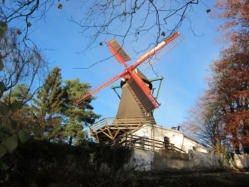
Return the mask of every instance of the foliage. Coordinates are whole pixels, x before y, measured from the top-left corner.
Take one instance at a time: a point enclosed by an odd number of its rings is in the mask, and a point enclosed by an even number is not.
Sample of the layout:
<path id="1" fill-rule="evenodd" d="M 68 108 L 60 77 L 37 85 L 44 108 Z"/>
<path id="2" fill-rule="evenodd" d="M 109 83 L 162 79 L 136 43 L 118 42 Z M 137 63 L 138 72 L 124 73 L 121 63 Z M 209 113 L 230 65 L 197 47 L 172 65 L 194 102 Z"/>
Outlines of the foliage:
<path id="1" fill-rule="evenodd" d="M 189 171 L 162 171 L 136 172 L 133 170 L 127 170 L 123 168 L 127 160 L 129 160 L 132 150 L 124 149 L 124 147 L 112 147 L 91 143 L 85 143 L 80 146 L 70 146 L 66 144 L 51 143 L 47 141 L 39 141 L 29 140 L 26 144 L 22 144 L 13 154 L 9 155 L 4 158 L 5 162 L 10 163 L 10 167 L 6 170 L 0 170 L 0 185 L 3 186 L 186 186 L 186 184 L 193 186 L 247 186 L 249 178 L 248 177 L 248 173 L 228 171 L 223 172 L 211 171 L 213 172 L 198 171 L 198 173 Z M 102 167 L 97 167 L 97 162 L 105 163 L 105 160 L 111 164 L 117 164 L 118 166 L 116 171 L 114 168 L 109 170 Z M 104 161 L 95 161 L 91 159 L 91 154 L 100 155 L 102 156 L 100 158 Z M 116 160 L 112 158 L 118 158 L 120 156 L 123 158 Z"/>
<path id="2" fill-rule="evenodd" d="M 70 107 L 72 110 L 73 97 L 71 98 L 67 97 L 67 93 L 73 94 L 69 90 L 76 87 L 72 87 L 66 89 L 61 86 L 62 81 L 61 79 L 60 70 L 57 66 L 48 76 L 42 89 L 37 94 L 41 102 L 36 101 L 38 107 L 30 107 L 29 104 L 24 105 L 22 101 L 28 91 L 25 85 L 17 85 L 11 94 L 4 95 L 0 104 L 0 177 L 1 183 L 12 181 L 12 177 L 16 180 L 25 183 L 28 181 L 29 184 L 33 183 L 27 179 L 20 180 L 20 173 L 35 178 L 31 179 L 40 184 L 42 180 L 46 181 L 43 177 L 47 175 L 48 169 L 52 169 L 51 172 L 53 173 L 61 167 L 61 165 L 68 165 L 64 168 L 69 170 L 58 173 L 54 180 L 58 182 L 64 174 L 71 177 L 70 179 L 77 178 L 78 174 L 72 175 L 70 174 L 79 168 L 81 173 L 84 167 L 86 172 L 89 166 L 88 157 L 89 150 L 83 148 L 81 153 L 72 147 L 66 145 L 43 143 L 36 142 L 35 145 L 31 143 L 26 144 L 31 137 L 46 139 L 52 139 L 58 141 L 64 141 L 61 137 L 65 136 L 66 129 L 63 129 L 62 116 Z M 85 118 L 85 123 L 93 121 L 96 115 L 92 111 L 83 117 L 81 115 L 82 111 L 80 111 L 77 121 L 81 122 Z M 54 128 L 46 134 L 42 125 L 48 125 L 48 123 Z M 64 149 L 73 150 L 67 157 L 69 159 L 64 159 L 65 154 Z M 86 108 L 92 108 L 89 100 L 87 104 L 82 105 L 82 110 Z M 60 119 L 59 123 L 50 120 L 46 121 L 48 117 L 58 119 Z M 78 163 L 72 166 L 74 156 L 78 158 Z M 78 80 L 74 81 L 68 81 L 67 85 L 72 82 L 76 82 L 80 85 L 87 85 L 85 84 L 80 84 Z M 45 114 L 43 119 L 39 120 L 37 116 L 41 115 Z M 80 122 L 81 127 L 78 131 L 84 133 L 82 125 Z M 56 153 L 57 155 L 50 159 L 48 156 Z M 84 164 L 78 165 L 82 158 Z M 53 163 L 53 159 L 58 159 L 56 164 Z M 67 123 L 68 127 L 73 126 L 70 122 Z M 67 113 L 68 118 L 71 118 L 70 113 Z M 20 154 L 19 151 L 19 150 L 25 148 Z M 81 137 L 78 133 L 75 137 Z M 4 97 L 10 98 L 7 101 Z M 120 155 L 116 158 L 123 158 Z M 107 147 L 105 150 L 111 151 Z M 39 160 L 39 156 L 44 157 Z M 94 169 L 91 174 L 95 173 Z M 62 131 L 58 131 L 59 127 Z M 53 150 L 53 154 L 49 152 Z M 97 158 L 96 162 L 100 162 Z M 32 168 L 32 172 L 28 169 Z M 51 178 L 46 179 L 51 181 Z M 38 109 L 37 110 L 33 112 L 34 109 Z M 80 166 L 78 168 L 73 166 Z M 76 114 L 71 117 L 77 116 Z M 81 142 L 83 142 L 83 137 Z"/>
<path id="3" fill-rule="evenodd" d="M 30 136 L 26 129 L 21 129 L 20 127 L 21 121 L 17 121 L 14 117 L 13 119 L 13 114 L 16 114 L 19 109 L 21 108 L 20 102 L 16 101 L 18 100 L 13 100 L 10 102 L 6 101 L 3 97 L 4 92 L 10 88 L 10 87 L 6 86 L 6 82 L 10 81 L 3 76 L 4 78 L 1 77 L 0 82 L 0 166 L 1 170 L 5 170 L 9 168 L 9 163 L 4 162 L 2 159 L 6 154 L 10 154 L 14 152 L 17 147 L 19 143 L 25 143 L 30 137 Z M 8 64 L 5 63 L 5 58 L 11 54 L 8 53 L 4 53 L 5 51 L 1 49 L 11 46 L 4 46 L 4 47 L 1 45 L 0 68 L 0 75 L 5 71 Z M 7 31 L 7 24 L 0 22 L 0 41 L 4 40 L 5 35 Z M 21 75 L 21 73 L 23 72 L 19 71 Z M 16 82 L 18 81 L 17 79 Z"/>
<path id="4" fill-rule="evenodd" d="M 225 125 L 224 129 L 227 136 L 231 137 L 230 139 L 233 144 L 235 150 L 238 150 L 241 143 L 245 152 L 248 152 L 249 140 L 249 118 L 248 120 L 249 112 L 248 106 L 249 98 L 249 87 L 248 83 L 249 71 L 249 65 L 248 61 L 249 57 L 249 48 L 245 49 L 241 49 L 239 46 L 230 48 L 224 51 L 221 60 L 215 63 L 214 68 L 215 75 L 213 84 L 216 84 L 217 100 L 220 100 L 222 105 L 224 109 L 224 121 Z"/>
<path id="5" fill-rule="evenodd" d="M 85 142 L 79 146 L 69 146 L 68 144 L 58 143 L 51 143 L 47 141 L 39 141 L 32 140 L 18 147 L 18 149 L 12 154 L 4 157 L 4 161 L 10 164 L 10 167 L 6 170 L 0 170 L 0 185 L 13 185 L 20 184 L 28 186 L 32 185 L 45 186 L 56 184 L 57 185 L 63 185 L 67 184 L 73 186 L 80 184 L 84 184 L 84 186 L 94 186 L 102 184 L 107 184 L 115 182 L 116 175 L 121 175 L 127 173 L 123 169 L 124 164 L 127 163 L 130 158 L 132 151 L 127 148 L 121 147 L 113 147 L 92 143 Z M 104 164 L 110 169 L 104 169 Z M 122 181 L 117 181 L 117 186 Z M 93 159 L 91 159 L 91 155 L 95 155 Z M 123 171 L 123 173 L 119 173 L 118 171 Z M 126 179 L 126 176 L 121 177 Z"/>
<path id="6" fill-rule="evenodd" d="M 4 171 L 8 170 L 10 167 L 10 163 L 6 161 L 3 160 L 3 158 L 9 155 L 12 155 L 17 148 L 22 144 L 26 143 L 30 138 L 32 133 L 36 135 L 35 130 L 36 132 L 39 126 L 32 121 L 26 113 L 26 109 L 22 102 L 17 100 L 16 99 L 11 97 L 10 102 L 6 102 L 3 97 L 3 99 L 0 103 L 0 169 Z"/>
<path id="7" fill-rule="evenodd" d="M 63 142 L 65 137 L 72 136 L 76 139 L 81 137 L 81 141 L 76 142 L 79 144 L 83 142 L 85 138 L 82 121 L 85 125 L 94 121 L 97 116 L 92 110 L 93 108 L 90 104 L 92 98 L 82 104 L 81 108 L 77 109 L 73 106 L 74 99 L 79 93 L 81 91 L 90 87 L 87 84 L 79 83 L 79 80 L 70 81 L 66 81 L 66 86 L 63 88 L 60 71 L 60 68 L 56 67 L 48 76 L 43 86 L 37 94 L 37 96 L 34 100 L 37 106 L 30 106 L 30 103 L 24 104 L 23 100 L 30 96 L 26 85 L 22 84 L 18 85 L 10 92 L 2 96 L 0 102 L 0 174 L 2 183 L 10 180 L 11 176 L 16 180 L 20 180 L 15 178 L 22 171 L 23 163 L 28 159 L 25 155 L 31 155 L 33 159 L 34 151 L 40 153 L 31 145 L 26 143 L 32 136 L 37 139 L 47 139 L 52 140 L 55 142 Z M 64 146 L 59 152 L 60 144 L 53 144 L 53 150 L 64 155 L 63 151 L 65 147 L 73 150 L 73 147 Z M 16 149 L 22 149 L 22 145 L 27 149 L 21 154 L 16 154 Z M 73 135 L 67 134 L 69 130 L 64 127 L 66 126 L 77 132 Z M 78 129 L 76 129 L 71 119 L 78 120 Z M 32 163 L 35 168 L 40 165 L 36 161 L 31 159 Z M 41 151 L 47 151 L 46 145 L 44 150 L 37 145 L 34 146 Z M 77 152 L 68 155 L 69 160 L 71 160 Z M 59 168 L 64 160 L 59 160 L 57 167 Z M 66 124 L 63 121 L 63 116 L 69 119 Z M 48 170 L 44 169 L 42 175 L 45 176 L 47 171 Z M 18 163 L 20 165 L 21 169 L 16 169 Z M 89 166 L 85 162 L 82 167 Z M 85 150 L 86 156 L 89 153 Z M 116 158 L 123 158 L 120 155 Z M 39 167 L 36 173 L 40 172 Z M 28 177 L 31 174 L 25 173 Z M 46 157 L 43 155 L 46 159 L 48 154 L 46 152 Z M 46 164 L 41 166 L 46 168 Z M 1 93 L 5 92 L 1 89 Z M 84 158 L 82 154 L 80 158 Z M 62 174 L 58 174 L 59 177 Z M 30 166 L 29 164 L 25 166 Z"/>
<path id="8" fill-rule="evenodd" d="M 65 87 L 67 98 L 66 102 L 64 104 L 63 115 L 65 115 L 63 129 L 64 127 L 64 136 L 66 137 L 70 137 L 68 141 L 70 145 L 73 144 L 79 144 L 86 139 L 86 132 L 82 130 L 85 127 L 89 125 L 89 124 L 93 124 L 96 119 L 100 117 L 100 115 L 98 115 L 93 112 L 93 108 L 90 104 L 90 103 L 94 98 L 92 97 L 88 98 L 88 99 L 81 103 L 80 103 L 76 108 L 74 103 L 77 98 L 82 94 L 90 89 L 90 87 L 88 84 L 79 82 L 79 78 L 74 80 L 69 80 L 65 81 Z M 84 125 L 81 124 L 83 123 Z"/>
<path id="9" fill-rule="evenodd" d="M 195 119 L 200 117 L 201 125 L 196 125 L 203 134 L 209 138 L 211 145 L 221 151 L 222 143 L 230 151 L 232 142 L 233 149 L 239 154 L 240 144 L 245 152 L 248 153 L 249 137 L 249 108 L 248 104 L 249 100 L 249 84 L 248 86 L 249 69 L 248 56 L 249 52 L 248 48 L 244 48 L 235 45 L 223 51 L 219 60 L 216 60 L 212 66 L 212 71 L 213 73 L 209 81 L 209 90 L 207 90 L 204 97 L 199 100 L 200 104 L 193 116 L 196 123 L 199 122 Z M 190 125 L 190 121 L 186 123 Z M 204 128 L 207 131 L 203 131 Z"/>
<path id="10" fill-rule="evenodd" d="M 244 152 L 249 153 L 249 118 L 248 120 L 249 112 L 249 84 L 248 86 L 249 68 L 248 58 L 249 50 L 248 45 L 249 37 L 249 33 L 248 29 L 249 25 L 248 19 L 249 11 L 248 7 L 249 1 L 247 0 L 240 0 L 230 1 L 226 0 L 224 1 L 219 1 L 214 5 L 219 9 L 216 13 L 218 17 L 225 20 L 224 24 L 221 27 L 229 37 L 229 38 L 232 43 L 232 46 L 222 51 L 220 59 L 214 62 L 212 69 L 214 73 L 210 82 L 211 85 L 215 91 L 216 99 L 220 101 L 220 106 L 223 107 L 224 117 L 223 119 L 226 138 L 232 142 L 234 150 L 239 154 L 240 146 L 241 144 Z"/>
<path id="11" fill-rule="evenodd" d="M 67 81 L 64 87 L 61 77 L 60 68 L 56 67 L 48 76 L 42 88 L 33 88 L 33 82 L 37 83 L 35 78 L 43 67 L 44 62 L 37 48 L 30 48 L 25 45 L 20 44 L 18 37 L 14 29 L 8 29 L 6 23 L 0 22 L 1 41 L 0 52 L 0 128 L 0 166 L 1 172 L 10 171 L 12 163 L 5 159 L 8 157 L 15 157 L 15 151 L 21 145 L 26 143 L 32 136 L 39 139 L 49 139 L 56 142 L 65 140 L 69 136 L 73 136 L 74 139 L 81 138 L 81 143 L 86 137 L 85 132 L 83 129 L 82 121 L 85 125 L 91 123 L 99 116 L 92 112 L 93 108 L 90 104 L 92 98 L 82 104 L 81 108 L 77 109 L 73 105 L 75 99 L 84 89 L 88 89 L 89 85 L 81 83 L 78 80 L 74 81 Z M 65 126 L 72 129 L 78 133 L 71 135 L 67 134 L 68 131 Z M 73 121 L 77 121 L 77 128 Z M 8 173 L 2 177 L 8 177 Z M 32 97 L 36 94 L 36 98 Z M 62 118 L 66 118 L 64 122 Z"/>
<path id="12" fill-rule="evenodd" d="M 83 93 L 81 92 L 86 92 L 91 87 L 85 83 L 80 83 L 78 79 L 74 80 L 69 80 L 65 81 L 65 86 L 61 85 L 63 84 L 59 67 L 55 67 L 45 80 L 44 84 L 40 90 L 39 90 L 35 99 L 33 99 L 34 103 L 31 108 L 33 109 L 32 115 L 35 120 L 41 125 L 42 129 L 42 138 L 49 139 L 55 141 L 67 141 L 69 145 L 74 144 L 79 144 L 86 139 L 86 133 L 83 128 L 88 125 L 94 123 L 95 119 L 101 117 L 93 112 L 93 108 L 90 104 L 93 98 L 90 98 L 76 107 L 74 103 L 77 98 Z"/>
<path id="13" fill-rule="evenodd" d="M 225 33 L 231 43 L 231 46 L 220 52 L 220 58 L 215 61 L 211 66 L 212 74 L 209 79 L 209 88 L 206 92 L 203 98 L 199 99 L 201 104 L 194 115 L 194 119 L 198 118 L 201 119 L 201 125 L 194 125 L 201 128 L 197 129 L 202 132 L 202 135 L 209 137 L 209 143 L 218 151 L 230 151 L 232 150 L 239 154 L 242 151 L 249 154 L 249 85 L 248 81 L 249 73 L 249 62 L 248 64 L 249 55 L 248 40 L 249 42 L 248 19 L 249 12 L 248 5 L 248 0 L 237 0 L 233 1 L 227 0 L 218 0 L 215 6 L 218 10 L 214 13 L 220 18 L 225 19 L 224 24 L 220 27 Z M 209 131 L 201 131 L 204 129 Z M 187 124 L 191 124 L 188 121 Z"/>
<path id="14" fill-rule="evenodd" d="M 8 155 L 13 153 L 20 143 L 25 143 L 29 140 L 30 136 L 30 132 L 25 128 L 23 128 L 24 123 L 29 121 L 22 122 L 19 118 L 18 120 L 16 119 L 20 116 L 16 116 L 16 115 L 20 109 L 21 105 L 17 102 L 19 101 L 14 101 L 11 103 L 5 103 L 1 101 L 0 102 L 0 166 L 1 170 L 5 170 L 9 169 L 10 166 L 8 162 L 3 161 L 2 158 L 7 156 Z M 22 120 L 26 118 L 23 112 L 22 115 Z"/>
<path id="15" fill-rule="evenodd" d="M 103 144 L 97 144 L 93 143 L 91 146 L 92 150 L 94 150 L 94 154 L 93 161 L 94 162 L 97 169 L 100 169 L 103 163 L 107 164 L 107 165 L 111 170 L 112 171 L 116 172 L 123 167 L 125 163 L 128 163 L 129 159 L 130 161 L 132 151 L 129 148 L 121 146 L 111 146 Z"/>
<path id="16" fill-rule="evenodd" d="M 32 96 L 29 92 L 29 90 L 25 84 L 19 84 L 15 86 L 15 88 L 8 94 L 11 94 L 11 98 L 12 97 L 18 101 L 19 102 L 23 103 L 25 101 L 29 101 L 32 97 Z"/>
<path id="17" fill-rule="evenodd" d="M 225 20 L 224 24 L 221 25 L 220 28 L 223 31 L 230 32 L 228 31 L 236 32 L 236 29 L 245 29 L 249 27 L 249 16 L 248 11 L 249 11 L 248 7 L 249 1 L 247 0 L 232 0 L 234 1 L 228 0 L 217 0 L 217 1 L 214 6 L 216 9 L 216 11 L 213 16 Z"/>
<path id="18" fill-rule="evenodd" d="M 43 137 L 49 139 L 56 141 L 60 136 L 62 117 L 60 114 L 63 104 L 65 101 L 65 91 L 62 87 L 62 80 L 61 76 L 60 69 L 59 67 L 55 67 L 45 80 L 44 84 L 40 90 L 38 92 L 36 98 L 33 99 L 34 103 L 34 105 L 32 105 L 33 114 L 34 118 L 41 126 L 43 134 Z"/>

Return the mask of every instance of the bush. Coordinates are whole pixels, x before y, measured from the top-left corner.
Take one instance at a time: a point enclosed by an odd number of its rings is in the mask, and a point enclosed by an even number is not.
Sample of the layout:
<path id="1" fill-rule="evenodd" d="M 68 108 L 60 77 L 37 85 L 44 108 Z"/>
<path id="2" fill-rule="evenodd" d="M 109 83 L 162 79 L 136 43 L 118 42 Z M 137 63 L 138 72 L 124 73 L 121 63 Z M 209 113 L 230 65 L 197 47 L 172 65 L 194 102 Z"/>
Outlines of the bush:
<path id="1" fill-rule="evenodd" d="M 99 144 L 86 142 L 79 146 L 70 146 L 67 144 L 59 143 L 52 143 L 45 141 L 30 140 L 25 144 L 21 144 L 12 154 L 8 154 L 2 159 L 4 163 L 8 163 L 8 168 L 2 169 L 0 171 L 0 185 L 15 185 L 22 184 L 26 186 L 33 184 L 40 186 L 46 186 L 49 184 L 63 185 L 68 184 L 72 185 L 83 184 L 86 186 L 92 186 L 103 183 L 113 183 L 119 177 L 113 177 L 116 175 L 120 175 L 123 170 L 123 165 L 129 161 L 131 154 L 131 150 L 127 148 L 123 147 L 103 145 Z M 103 165 L 108 166 L 104 169 Z M 94 155 L 92 159 L 90 155 Z M 123 178 L 119 179 L 123 181 Z"/>

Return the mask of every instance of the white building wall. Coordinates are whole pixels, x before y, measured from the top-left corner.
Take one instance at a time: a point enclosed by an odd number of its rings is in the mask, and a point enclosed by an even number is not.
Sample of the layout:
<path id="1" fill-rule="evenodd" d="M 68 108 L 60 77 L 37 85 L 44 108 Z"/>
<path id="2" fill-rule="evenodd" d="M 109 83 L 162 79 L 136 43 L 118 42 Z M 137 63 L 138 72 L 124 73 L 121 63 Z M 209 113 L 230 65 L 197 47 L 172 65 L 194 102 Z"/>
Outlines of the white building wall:
<path id="1" fill-rule="evenodd" d="M 152 133 L 153 135 L 152 129 L 152 125 L 150 124 L 147 124 L 143 125 L 143 127 L 133 133 L 135 135 L 143 137 L 152 138 Z"/>
<path id="2" fill-rule="evenodd" d="M 181 149 L 188 153 L 190 150 L 207 153 L 208 151 L 208 149 L 202 145 L 195 141 L 185 136 L 184 137 L 184 133 L 177 130 L 170 129 L 156 125 L 149 124 L 145 124 L 144 126 L 132 134 L 142 137 L 145 137 L 161 141 L 164 141 L 164 137 L 168 137 L 171 144 L 173 144 L 180 149 Z"/>
<path id="3" fill-rule="evenodd" d="M 184 137 L 184 139 L 183 150 L 188 153 L 190 151 L 194 151 L 206 153 L 208 152 L 208 148 L 207 148 L 193 140 L 187 137 Z"/>

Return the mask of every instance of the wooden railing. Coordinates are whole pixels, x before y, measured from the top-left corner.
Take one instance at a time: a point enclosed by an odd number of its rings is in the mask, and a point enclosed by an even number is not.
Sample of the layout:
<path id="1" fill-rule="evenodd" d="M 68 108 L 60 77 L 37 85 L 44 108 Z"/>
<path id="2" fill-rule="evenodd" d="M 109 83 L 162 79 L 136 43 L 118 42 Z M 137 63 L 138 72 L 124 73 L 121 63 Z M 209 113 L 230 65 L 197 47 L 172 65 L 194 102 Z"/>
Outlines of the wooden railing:
<path id="1" fill-rule="evenodd" d="M 91 132 L 95 132 L 99 130 L 100 129 L 104 129 L 110 127 L 123 127 L 124 129 L 126 126 L 128 130 L 129 128 L 127 127 L 132 126 L 134 126 L 139 125 L 139 126 L 143 124 L 148 123 L 148 121 L 144 119 L 134 118 L 121 119 L 109 118 L 105 118 L 92 125 L 89 129 Z"/>
<path id="2" fill-rule="evenodd" d="M 149 138 L 145 137 L 138 136 L 133 134 L 127 134 L 120 143 L 124 146 L 133 147 L 139 149 L 147 150 L 158 151 L 164 149 L 162 150 L 167 150 L 184 153 L 186 152 L 181 149 L 168 142 L 166 142 Z"/>

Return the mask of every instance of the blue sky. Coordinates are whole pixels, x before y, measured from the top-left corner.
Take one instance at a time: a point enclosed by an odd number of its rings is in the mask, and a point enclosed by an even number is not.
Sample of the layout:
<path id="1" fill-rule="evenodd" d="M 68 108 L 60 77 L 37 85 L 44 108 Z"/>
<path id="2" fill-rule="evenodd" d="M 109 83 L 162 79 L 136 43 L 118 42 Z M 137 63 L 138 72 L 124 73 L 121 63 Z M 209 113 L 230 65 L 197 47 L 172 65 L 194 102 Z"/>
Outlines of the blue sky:
<path id="1" fill-rule="evenodd" d="M 194 104 L 197 99 L 202 93 L 203 89 L 207 88 L 207 83 L 204 79 L 208 76 L 209 72 L 207 71 L 209 64 L 219 56 L 219 50 L 223 47 L 214 41 L 219 35 L 217 32 L 218 21 L 209 18 L 206 9 L 211 8 L 211 4 L 215 1 L 210 1 L 207 3 L 203 0 L 198 7 L 194 7 L 188 16 L 191 21 L 192 32 L 190 28 L 190 23 L 187 19 L 179 30 L 185 39 L 176 47 L 153 66 L 157 73 L 165 78 L 162 85 L 158 100 L 161 104 L 160 108 L 155 110 L 154 115 L 156 120 L 159 125 L 167 127 L 178 126 L 188 115 L 188 111 Z M 65 3 L 62 10 L 59 10 L 55 7 L 51 9 L 45 19 L 33 23 L 30 36 L 38 45 L 42 49 L 51 69 L 58 65 L 62 70 L 63 80 L 74 79 L 79 78 L 81 81 L 90 83 L 94 87 L 101 84 L 107 80 L 122 72 L 124 68 L 115 59 L 111 59 L 87 70 L 77 70 L 72 68 L 79 67 L 86 67 L 97 61 L 105 58 L 111 55 L 106 45 L 100 46 L 96 44 L 84 51 L 88 43 L 87 39 L 81 32 L 79 26 L 69 21 L 70 16 L 80 16 L 82 8 L 77 3 L 69 1 Z M 109 86 L 96 94 L 97 99 L 93 103 L 94 111 L 104 117 L 114 117 L 117 112 L 119 100 L 115 94 Z M 135 63 L 135 60 L 143 54 L 136 54 L 134 49 L 139 50 L 143 50 L 143 42 L 138 44 L 132 41 L 125 44 L 124 48 L 133 60 L 129 64 Z M 156 77 L 150 68 L 142 72 L 151 79 Z M 144 44 L 150 38 L 144 37 Z M 111 85 L 120 85 L 118 81 Z"/>

